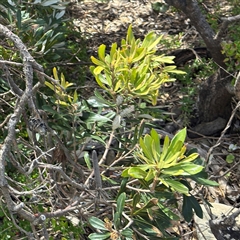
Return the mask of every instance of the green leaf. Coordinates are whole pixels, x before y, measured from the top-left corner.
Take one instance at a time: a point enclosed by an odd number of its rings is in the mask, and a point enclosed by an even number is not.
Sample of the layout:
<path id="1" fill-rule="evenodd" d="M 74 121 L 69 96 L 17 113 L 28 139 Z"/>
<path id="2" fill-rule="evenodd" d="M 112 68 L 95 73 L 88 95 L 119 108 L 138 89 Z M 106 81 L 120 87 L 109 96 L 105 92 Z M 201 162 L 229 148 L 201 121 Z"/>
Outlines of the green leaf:
<path id="1" fill-rule="evenodd" d="M 183 204 L 182 211 L 184 218 L 187 222 L 190 222 L 193 216 L 193 208 L 196 214 L 199 218 L 203 218 L 203 213 L 201 207 L 198 202 L 192 195 L 188 196 L 183 195 Z"/>
<path id="2" fill-rule="evenodd" d="M 87 103 L 93 107 L 97 108 L 108 107 L 110 106 L 108 105 L 98 98 L 93 96 L 94 97 L 90 97 L 87 101 Z"/>
<path id="3" fill-rule="evenodd" d="M 127 173 L 129 174 L 127 175 L 137 179 L 144 179 L 146 176 L 148 174 L 139 167 L 129 167 Z"/>
<path id="4" fill-rule="evenodd" d="M 77 103 L 78 99 L 78 95 L 76 89 L 74 92 L 73 98 L 73 102 L 71 103 Z"/>
<path id="5" fill-rule="evenodd" d="M 235 156 L 232 154 L 228 154 L 226 158 L 226 162 L 230 164 L 234 162 Z"/>
<path id="6" fill-rule="evenodd" d="M 89 170 L 93 169 L 92 168 L 91 165 L 91 161 L 89 155 L 89 154 L 86 150 L 84 153 L 84 160 Z"/>
<path id="7" fill-rule="evenodd" d="M 115 106 L 115 104 L 105 99 L 98 90 L 95 90 L 94 93 L 94 95 L 97 97 L 95 98 L 99 105 L 100 103 L 105 104 L 107 105 L 102 107 Z M 91 99 L 94 97 L 89 98 Z M 98 107 L 97 105 L 96 107 Z"/>
<path id="8" fill-rule="evenodd" d="M 175 176 L 180 175 L 185 176 L 194 175 L 202 171 L 204 167 L 203 166 L 191 163 L 181 163 L 181 162 L 179 163 L 162 170 L 162 173 L 165 174 Z"/>
<path id="9" fill-rule="evenodd" d="M 182 193 L 186 195 L 190 194 L 189 193 L 189 189 L 183 184 L 178 181 L 173 180 L 169 179 L 164 179 L 165 182 L 174 190 L 180 193 Z"/>
<path id="10" fill-rule="evenodd" d="M 45 0 L 47 1 L 42 1 L 44 2 L 40 3 L 41 5 L 47 7 L 45 6 L 49 6 L 55 4 L 59 2 L 59 0 Z"/>
<path id="11" fill-rule="evenodd" d="M 202 171 L 204 167 L 203 166 L 191 163 L 182 163 L 184 164 L 180 164 L 180 166 L 183 170 L 191 175 L 194 175 Z"/>
<path id="12" fill-rule="evenodd" d="M 114 59 L 114 56 L 116 52 L 117 47 L 117 43 L 113 43 L 111 47 L 110 54 L 111 59 Z"/>
<path id="13" fill-rule="evenodd" d="M 161 56 L 157 56 L 151 59 L 154 61 L 156 61 L 162 63 L 174 64 L 173 58 L 174 60 L 175 56 L 169 56 L 159 55 Z"/>
<path id="14" fill-rule="evenodd" d="M 160 139 L 158 134 L 156 130 L 154 129 L 152 129 L 151 132 L 151 137 L 153 138 L 155 147 L 154 148 L 157 153 L 160 154 L 161 149 L 160 148 Z"/>
<path id="15" fill-rule="evenodd" d="M 101 122 L 105 122 L 103 123 L 108 122 L 112 120 L 110 119 L 109 118 L 96 113 L 90 112 L 92 113 L 88 112 L 84 112 L 83 114 L 84 120 L 85 118 L 84 122 L 89 123 L 93 123 L 97 122 L 99 123 Z"/>
<path id="16" fill-rule="evenodd" d="M 145 153 L 147 163 L 152 164 L 156 163 L 155 162 L 153 156 L 151 152 L 151 137 L 149 135 L 145 135 L 144 140 L 141 138 L 140 139 L 140 147 L 142 148 L 144 155 Z"/>
<path id="17" fill-rule="evenodd" d="M 104 69 L 104 67 L 100 66 L 98 66 L 94 68 L 93 73 L 95 75 L 99 75 Z"/>
<path id="18" fill-rule="evenodd" d="M 91 135 L 91 138 L 96 140 L 100 142 L 104 145 L 106 145 L 106 141 L 99 136 L 95 135 Z"/>
<path id="19" fill-rule="evenodd" d="M 106 45 L 102 44 L 101 44 L 98 49 L 98 55 L 100 60 L 105 61 L 105 53 Z"/>
<path id="20" fill-rule="evenodd" d="M 149 221 L 144 220 L 140 219 L 136 219 L 135 222 L 138 227 L 138 229 L 140 229 L 145 232 L 146 235 L 146 232 L 148 236 L 151 237 L 150 239 L 152 239 L 152 235 L 153 236 L 159 237 L 156 239 L 161 239 L 161 238 L 163 235 L 161 231 L 154 225 Z"/>
<path id="21" fill-rule="evenodd" d="M 151 180 L 155 177 L 156 173 L 156 170 L 155 170 L 151 168 L 150 168 L 148 172 L 147 171 L 147 176 L 145 177 L 145 181 L 147 181 L 147 182 Z"/>
<path id="22" fill-rule="evenodd" d="M 128 44 L 132 44 L 130 43 L 135 40 L 132 30 L 132 25 L 130 24 L 128 28 L 127 34 L 126 41 Z"/>
<path id="23" fill-rule="evenodd" d="M 186 128 L 184 128 L 178 132 L 173 138 L 171 142 L 171 144 L 174 146 L 177 142 L 181 141 L 180 142 L 184 143 L 184 142 L 186 138 L 187 132 Z"/>
<path id="24" fill-rule="evenodd" d="M 119 229 L 121 224 L 121 214 L 119 212 L 115 212 L 114 214 L 114 218 L 113 222 L 114 220 L 114 225 L 116 229 Z"/>
<path id="25" fill-rule="evenodd" d="M 128 229 L 125 229 L 122 231 L 121 232 L 122 235 L 128 238 L 131 238 L 133 236 L 133 232 L 130 228 L 126 228 Z"/>
<path id="26" fill-rule="evenodd" d="M 100 240 L 108 239 L 110 237 L 111 233 L 109 232 L 107 233 L 92 233 L 87 237 L 91 240 L 99 240 L 102 239 Z"/>
<path id="27" fill-rule="evenodd" d="M 90 217 L 89 219 L 89 223 L 92 224 L 90 225 L 97 229 L 101 230 L 105 230 L 106 232 L 107 228 L 106 229 L 105 224 L 102 220 L 98 218 L 93 216 L 94 217 Z"/>
<path id="28" fill-rule="evenodd" d="M 126 185 L 128 182 L 128 178 L 122 178 L 121 185 L 120 184 L 120 189 L 119 189 L 117 197 L 121 195 L 120 194 L 126 191 Z"/>
<path id="29" fill-rule="evenodd" d="M 193 179 L 193 180 L 202 185 L 213 186 L 218 186 L 220 185 L 216 182 L 211 180 L 208 180 L 208 174 L 203 170 L 197 174 L 189 176 L 189 178 Z"/>
<path id="30" fill-rule="evenodd" d="M 173 138 L 168 149 L 168 153 L 166 157 L 166 158 L 174 154 L 178 151 L 180 151 L 182 147 L 186 137 L 187 132 L 186 128 L 184 128 L 178 132 Z"/>
<path id="31" fill-rule="evenodd" d="M 180 217 L 174 213 L 167 207 L 165 205 L 161 204 L 160 200 L 157 205 L 159 206 L 159 207 L 166 215 L 167 216 L 172 220 L 175 220 L 176 221 L 180 219 Z M 160 197 L 161 195 L 163 193 L 160 193 Z"/>
<path id="32" fill-rule="evenodd" d="M 193 153 L 189 155 L 180 161 L 182 162 L 180 163 L 184 163 L 191 162 L 199 157 L 199 154 L 197 153 Z"/>
<path id="33" fill-rule="evenodd" d="M 52 84 L 49 82 L 45 81 L 44 84 L 50 88 L 51 90 L 55 91 L 56 89 L 53 84 Z"/>
<path id="34" fill-rule="evenodd" d="M 170 144 L 170 140 L 168 136 L 166 135 L 164 139 L 164 142 L 161 155 L 160 158 L 160 162 L 161 162 L 165 159 L 165 155 L 166 156 L 168 152 L 168 148 Z M 158 167 L 161 168 L 161 166 Z"/>
<path id="35" fill-rule="evenodd" d="M 150 199 L 146 202 L 148 203 L 146 203 L 133 213 L 133 215 L 137 216 L 138 215 L 142 212 L 144 212 L 151 208 L 156 206 L 158 202 L 158 199 L 157 198 L 154 198 Z"/>
<path id="36" fill-rule="evenodd" d="M 121 194 L 120 195 L 117 200 L 117 213 L 118 211 L 121 217 L 124 207 L 125 207 L 126 193 L 125 192 Z"/>
<path id="37" fill-rule="evenodd" d="M 101 66 L 104 68 L 106 67 L 106 66 L 105 62 L 99 60 L 93 56 L 90 57 L 90 58 L 92 62 L 96 65 Z"/>
<path id="38" fill-rule="evenodd" d="M 141 197 L 140 193 L 137 192 L 133 197 L 132 204 L 132 212 L 135 212 L 137 208 L 137 205 L 140 201 Z"/>

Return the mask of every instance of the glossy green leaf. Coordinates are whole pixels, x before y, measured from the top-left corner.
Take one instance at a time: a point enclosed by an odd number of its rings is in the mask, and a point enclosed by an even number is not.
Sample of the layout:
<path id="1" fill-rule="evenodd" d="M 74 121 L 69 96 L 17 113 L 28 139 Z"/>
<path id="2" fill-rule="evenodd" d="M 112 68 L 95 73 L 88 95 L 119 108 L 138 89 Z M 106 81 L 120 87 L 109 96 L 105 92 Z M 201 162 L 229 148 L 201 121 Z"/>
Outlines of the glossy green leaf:
<path id="1" fill-rule="evenodd" d="M 115 212 L 114 215 L 114 220 L 113 218 L 114 225 L 116 229 L 119 229 L 121 224 L 121 214 L 119 212 Z"/>
<path id="2" fill-rule="evenodd" d="M 159 201 L 157 205 L 159 206 L 159 207 L 166 215 L 167 216 L 172 220 L 175 220 L 176 221 L 180 219 L 180 217 L 173 212 L 166 206 L 164 205 Z"/>
<path id="3" fill-rule="evenodd" d="M 93 107 L 97 108 L 108 107 L 109 107 L 109 105 L 105 103 L 109 103 L 108 102 L 93 96 L 94 97 L 90 97 L 87 101 L 87 103 Z"/>
<path id="4" fill-rule="evenodd" d="M 199 154 L 197 153 L 193 153 L 181 160 L 182 163 L 191 162 L 199 157 Z"/>
<path id="5" fill-rule="evenodd" d="M 188 195 L 189 193 L 189 189 L 183 184 L 178 181 L 177 181 L 170 179 L 164 179 L 164 180 L 173 190 L 183 194 Z"/>
<path id="6" fill-rule="evenodd" d="M 162 153 L 160 157 L 160 161 L 162 162 L 165 158 L 165 156 L 166 156 L 168 152 L 168 148 L 170 144 L 170 140 L 168 136 L 166 135 L 164 139 L 164 141 L 162 149 Z M 161 166 L 158 167 L 161 168 Z"/>
<path id="7" fill-rule="evenodd" d="M 178 175 L 187 176 L 196 174 L 202 171 L 204 167 L 203 166 L 191 163 L 179 163 L 172 166 L 162 170 L 162 173 L 168 175 L 176 176 Z"/>
<path id="8" fill-rule="evenodd" d="M 164 165 L 163 163 L 162 168 L 168 168 L 175 165 L 177 162 L 178 158 L 180 154 L 180 152 L 176 151 L 177 152 L 173 151 L 171 152 L 171 156 L 168 155 L 164 160 Z"/>
<path id="9" fill-rule="evenodd" d="M 208 177 L 207 173 L 203 171 L 195 175 L 189 177 L 198 183 L 202 185 L 211 186 L 219 186 L 219 184 L 217 182 L 207 179 Z"/>
<path id="10" fill-rule="evenodd" d="M 107 228 L 105 227 L 105 223 L 100 219 L 96 217 L 93 216 L 89 218 L 89 222 L 91 225 L 92 226 L 97 229 L 101 230 L 105 230 L 106 232 Z"/>
<path id="11" fill-rule="evenodd" d="M 100 240 L 101 239 L 102 240 L 109 239 L 109 238 L 111 234 L 110 232 L 106 233 L 92 233 L 87 237 L 91 240 Z"/>
<path id="12" fill-rule="evenodd" d="M 144 179 L 146 177 L 147 173 L 139 167 L 131 167 L 127 170 L 129 171 L 127 172 L 129 176 L 130 176 L 137 179 Z"/>
<path id="13" fill-rule="evenodd" d="M 156 61 L 162 63 L 174 64 L 174 63 L 173 59 L 176 57 L 172 56 L 169 56 L 159 55 L 161 56 L 157 56 L 153 58 L 153 61 Z"/>
<path id="14" fill-rule="evenodd" d="M 97 75 L 101 73 L 104 69 L 104 67 L 100 66 L 98 66 L 94 68 L 93 73 L 95 75 Z"/>
<path id="15" fill-rule="evenodd" d="M 54 85 L 47 81 L 46 81 L 43 83 L 51 89 L 51 90 L 55 91 L 56 89 Z"/>
<path id="16" fill-rule="evenodd" d="M 125 207 L 126 193 L 125 192 L 121 194 L 117 199 L 117 213 L 118 211 L 121 217 L 124 207 Z"/>
<path id="17" fill-rule="evenodd" d="M 140 229 L 145 232 L 143 232 L 143 233 L 148 235 L 149 239 L 153 240 L 157 239 L 161 239 L 161 238 L 163 235 L 159 228 L 158 228 L 149 221 L 144 220 L 140 219 L 135 219 L 135 223 L 138 227 Z M 154 236 L 156 237 L 158 238 L 154 238 Z"/>
<path id="18" fill-rule="evenodd" d="M 159 153 L 161 152 L 160 145 L 160 139 L 158 134 L 156 130 L 154 129 L 152 129 L 151 132 L 151 136 L 154 141 L 154 143 L 155 147 L 154 147 L 156 152 Z"/>
<path id="19" fill-rule="evenodd" d="M 98 49 L 98 56 L 101 61 L 104 61 L 105 59 L 105 53 L 106 45 L 102 44 L 101 44 Z"/>
<path id="20" fill-rule="evenodd" d="M 126 191 L 126 187 L 128 180 L 128 178 L 122 178 L 122 179 L 118 193 L 117 197 L 121 195 L 120 194 Z"/>
<path id="21" fill-rule="evenodd" d="M 73 99 L 73 103 L 77 103 L 78 99 L 78 95 L 76 89 L 74 92 Z"/>
<path id="22" fill-rule="evenodd" d="M 84 160 L 89 170 L 91 170 L 92 169 L 90 157 L 88 152 L 86 150 L 84 153 Z"/>
<path id="23" fill-rule="evenodd" d="M 176 153 L 176 152 L 181 150 L 182 147 L 185 140 L 186 136 L 187 133 L 186 128 L 184 128 L 178 132 L 173 138 L 171 141 L 170 145 L 168 149 L 168 155 L 166 156 L 170 156 L 173 154 L 171 153 Z"/>
<path id="24" fill-rule="evenodd" d="M 109 118 L 93 112 L 90 113 L 84 112 L 83 115 L 85 119 L 84 123 L 85 122 L 88 123 L 103 122 L 107 122 L 112 120 L 110 119 Z"/>
<path id="25" fill-rule="evenodd" d="M 106 64 L 102 61 L 99 60 L 93 56 L 90 57 L 90 58 L 92 62 L 96 65 L 101 66 L 105 68 L 106 66 Z"/>
<path id="26" fill-rule="evenodd" d="M 133 195 L 132 206 L 132 212 L 136 211 L 137 207 L 137 204 L 140 202 L 141 196 L 139 192 L 136 192 L 134 196 Z"/>
<path id="27" fill-rule="evenodd" d="M 44 1 L 40 3 L 41 5 L 46 7 L 47 6 L 54 5 L 52 4 L 56 4 L 60 1 L 58 0 L 47 0 L 45 1 Z"/>
<path id="28" fill-rule="evenodd" d="M 203 213 L 201 207 L 196 199 L 192 195 L 188 196 L 183 195 L 183 200 L 182 213 L 184 217 L 184 219 L 188 222 L 190 222 L 193 216 L 193 210 L 199 218 L 203 218 Z"/>
<path id="29" fill-rule="evenodd" d="M 190 175 L 187 173 L 184 174 L 184 170 L 179 166 L 174 166 L 176 165 L 169 167 L 165 169 L 161 169 L 163 170 L 161 172 L 165 175 L 173 176 L 177 176 L 182 175 L 182 176 L 186 175 Z"/>
<path id="30" fill-rule="evenodd" d="M 140 137 L 140 142 L 139 142 L 144 154 L 145 154 L 146 157 L 149 164 L 153 164 L 154 163 L 154 159 L 152 154 L 151 151 L 151 142 L 152 140 L 150 136 L 149 135 L 145 135 L 144 140 L 141 138 Z"/>
<path id="31" fill-rule="evenodd" d="M 130 240 L 132 240 L 133 232 L 130 228 L 128 228 L 123 230 L 122 229 L 121 233 L 124 237 L 129 238 L 131 238 L 129 239 L 125 239 L 128 240 L 132 239 Z"/>
<path id="32" fill-rule="evenodd" d="M 138 62 L 139 61 L 143 59 L 146 55 L 146 49 L 144 48 L 139 48 L 138 51 L 139 52 L 141 53 L 137 53 L 139 54 L 133 58 L 132 63 Z"/>
<path id="33" fill-rule="evenodd" d="M 132 25 L 130 24 L 128 28 L 126 40 L 128 44 L 129 42 L 129 44 L 134 40 L 135 40 L 132 30 Z"/>
<path id="34" fill-rule="evenodd" d="M 153 168 L 149 169 L 149 171 L 147 172 L 147 176 L 145 177 L 145 181 L 147 181 L 147 182 L 153 179 L 154 179 L 154 178 L 156 174 L 156 170 L 155 170 Z"/>
<path id="35" fill-rule="evenodd" d="M 94 93 L 95 97 L 96 95 L 96 100 L 98 103 L 102 103 L 106 105 L 105 107 L 110 106 L 115 106 L 115 104 L 109 101 L 103 97 L 101 93 L 97 90 L 95 90 Z"/>
<path id="36" fill-rule="evenodd" d="M 111 47 L 110 54 L 111 59 L 114 59 L 115 53 L 116 55 L 117 47 L 117 43 L 113 43 Z"/>
<path id="37" fill-rule="evenodd" d="M 183 163 L 181 164 L 180 165 L 180 166 L 183 170 L 191 175 L 197 174 L 197 173 L 201 172 L 204 168 L 203 166 L 192 163 Z"/>

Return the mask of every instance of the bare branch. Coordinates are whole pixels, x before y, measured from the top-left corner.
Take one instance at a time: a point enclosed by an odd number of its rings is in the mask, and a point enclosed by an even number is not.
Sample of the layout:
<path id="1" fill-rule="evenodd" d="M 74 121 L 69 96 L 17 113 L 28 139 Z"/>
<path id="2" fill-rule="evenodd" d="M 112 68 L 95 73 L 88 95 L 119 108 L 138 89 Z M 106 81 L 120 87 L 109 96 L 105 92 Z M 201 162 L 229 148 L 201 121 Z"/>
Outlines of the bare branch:
<path id="1" fill-rule="evenodd" d="M 222 37 L 228 26 L 229 25 L 232 23 L 240 20 L 240 15 L 238 15 L 234 16 L 225 18 L 221 18 L 222 22 L 223 21 L 221 26 L 219 30 L 214 38 L 216 40 L 221 40 Z"/>

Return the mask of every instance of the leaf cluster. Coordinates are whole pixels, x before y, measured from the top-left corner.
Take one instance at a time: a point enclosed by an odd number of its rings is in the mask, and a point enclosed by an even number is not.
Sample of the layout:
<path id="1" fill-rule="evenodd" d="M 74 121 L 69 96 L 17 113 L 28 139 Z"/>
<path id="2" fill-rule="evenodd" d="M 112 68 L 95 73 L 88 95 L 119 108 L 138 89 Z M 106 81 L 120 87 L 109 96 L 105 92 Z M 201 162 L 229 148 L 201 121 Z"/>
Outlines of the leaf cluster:
<path id="1" fill-rule="evenodd" d="M 157 46 L 162 38 L 164 36 L 158 36 L 153 32 L 148 33 L 145 37 L 143 41 L 134 37 L 131 26 L 130 24 L 126 38 L 121 41 L 121 46 L 119 49 L 116 42 L 111 45 L 110 55 L 105 53 L 106 46 L 103 43 L 98 50 L 98 59 L 92 56 L 91 59 L 96 66 L 92 66 L 90 69 L 100 87 L 108 91 L 110 95 L 115 96 L 118 94 L 123 94 L 132 98 L 141 98 L 149 101 L 156 106 L 160 86 L 166 82 L 174 81 L 175 79 L 171 78 L 169 74 L 174 73 L 182 74 L 184 72 L 177 70 L 173 60 L 175 56 L 156 55 Z M 165 64 L 173 64 L 171 65 L 165 66 Z"/>

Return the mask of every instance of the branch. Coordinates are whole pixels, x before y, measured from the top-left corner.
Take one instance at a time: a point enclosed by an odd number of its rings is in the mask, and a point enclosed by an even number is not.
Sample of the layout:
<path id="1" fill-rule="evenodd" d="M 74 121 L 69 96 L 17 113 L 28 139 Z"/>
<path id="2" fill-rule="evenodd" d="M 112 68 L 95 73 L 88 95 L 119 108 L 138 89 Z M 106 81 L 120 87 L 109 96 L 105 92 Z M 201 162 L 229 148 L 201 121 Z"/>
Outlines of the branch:
<path id="1" fill-rule="evenodd" d="M 214 38 L 215 40 L 219 40 L 220 41 L 229 24 L 231 24 L 232 23 L 240 20 L 240 15 L 238 15 L 234 16 L 225 18 L 221 18 L 222 22 L 223 21 L 221 26 L 218 32 Z"/>
<path id="2" fill-rule="evenodd" d="M 179 9 L 190 19 L 192 24 L 196 29 L 203 39 L 207 47 L 210 52 L 213 59 L 219 66 L 225 68 L 224 58 L 225 58 L 223 54 L 221 53 L 222 47 L 221 47 L 219 39 L 215 39 L 215 33 L 207 21 L 200 8 L 197 1 L 195 0 L 165 0 L 166 3 L 175 7 Z"/>
<path id="3" fill-rule="evenodd" d="M 16 204 L 11 197 L 9 191 L 8 184 L 7 180 L 5 176 L 5 169 L 6 161 L 9 156 L 12 144 L 15 140 L 16 126 L 19 121 L 22 114 L 27 103 L 32 104 L 33 102 L 32 98 L 33 80 L 33 68 L 40 70 L 38 71 L 43 71 L 42 66 L 37 63 L 33 58 L 28 51 L 26 47 L 18 36 L 13 33 L 6 27 L 0 24 L 0 32 L 7 38 L 11 40 L 19 51 L 23 61 L 23 70 L 25 77 L 25 82 L 26 84 L 25 91 L 21 92 L 18 103 L 15 107 L 13 114 L 10 116 L 8 124 L 8 133 L 2 146 L 0 150 L 0 187 L 5 200 L 6 200 L 7 206 L 11 214 L 15 209 L 19 215 L 23 218 L 33 223 L 35 216 L 28 212 L 22 208 L 24 207 L 18 208 Z"/>

